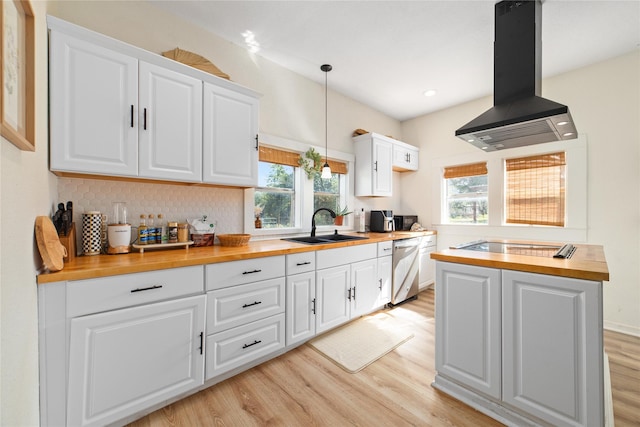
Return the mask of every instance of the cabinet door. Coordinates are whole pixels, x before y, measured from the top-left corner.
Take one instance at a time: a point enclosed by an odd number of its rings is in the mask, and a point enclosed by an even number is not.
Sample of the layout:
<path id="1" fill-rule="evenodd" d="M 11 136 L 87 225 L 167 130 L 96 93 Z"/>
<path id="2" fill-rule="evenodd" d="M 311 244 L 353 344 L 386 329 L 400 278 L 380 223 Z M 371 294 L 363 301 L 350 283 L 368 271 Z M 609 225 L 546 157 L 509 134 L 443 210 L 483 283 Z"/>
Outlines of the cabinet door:
<path id="1" fill-rule="evenodd" d="M 392 283 L 392 256 L 386 256 L 377 259 L 378 267 L 377 265 L 378 275 L 378 300 L 375 307 L 382 307 L 391 301 Z"/>
<path id="2" fill-rule="evenodd" d="M 202 178 L 202 81 L 164 68 L 141 61 L 139 72 L 139 103 L 140 107 L 139 130 L 139 176 L 143 177 L 195 182 L 200 182 Z"/>
<path id="3" fill-rule="evenodd" d="M 97 174 L 130 176 L 137 176 L 138 160 L 137 121 L 138 63 L 136 59 L 51 30 L 50 41 L 50 109 L 50 170 Z"/>
<path id="4" fill-rule="evenodd" d="M 442 262 L 436 262 L 436 369 L 439 375 L 448 377 L 477 391 L 497 399 L 501 398 L 501 290 L 500 286 L 501 278 L 500 270 L 489 268 Z"/>
<path id="5" fill-rule="evenodd" d="M 426 287 L 434 283 L 435 279 L 435 261 L 430 258 L 430 254 L 435 250 L 435 246 L 431 248 L 421 248 L 419 254 L 420 267 L 419 274 L 419 284 L 421 289 Z"/>
<path id="6" fill-rule="evenodd" d="M 376 307 L 378 300 L 379 293 L 377 269 L 377 259 L 372 259 L 356 263 L 351 265 L 351 300 L 352 304 L 351 313 L 351 318 L 372 312 Z"/>
<path id="7" fill-rule="evenodd" d="M 316 271 L 316 298 L 317 302 L 316 323 L 316 331 L 318 334 L 344 323 L 350 319 L 350 301 L 348 298 L 351 292 L 350 269 L 349 264 L 337 267 L 329 268 L 322 270 Z"/>
<path id="8" fill-rule="evenodd" d="M 205 324 L 205 295 L 191 297 L 91 315 L 72 319 L 70 329 L 68 401 L 68 415 L 67 424 L 75 426 L 104 425 L 115 421 L 203 384 L 204 377 L 203 335 Z"/>
<path id="9" fill-rule="evenodd" d="M 398 144 L 394 144 L 393 149 L 393 170 L 400 171 L 413 171 L 418 170 L 418 161 L 419 151 L 408 146 Z"/>
<path id="10" fill-rule="evenodd" d="M 373 196 L 392 196 L 392 145 L 385 141 L 380 140 L 373 138 L 373 145 L 374 168 L 373 173 Z"/>
<path id="11" fill-rule="evenodd" d="M 557 426 L 604 425 L 603 394 L 602 302 L 600 282 L 504 270 L 503 275 L 503 401 Z"/>
<path id="12" fill-rule="evenodd" d="M 258 186 L 258 143 L 257 139 L 259 103 L 256 98 L 213 85 L 209 83 L 204 83 L 203 129 L 203 181 L 208 183 L 247 186 Z"/>
<path id="13" fill-rule="evenodd" d="M 316 328 L 315 323 L 316 313 L 316 289 L 315 272 L 308 272 L 287 277 L 286 292 L 286 344 L 287 346 L 310 339 L 315 335 Z"/>

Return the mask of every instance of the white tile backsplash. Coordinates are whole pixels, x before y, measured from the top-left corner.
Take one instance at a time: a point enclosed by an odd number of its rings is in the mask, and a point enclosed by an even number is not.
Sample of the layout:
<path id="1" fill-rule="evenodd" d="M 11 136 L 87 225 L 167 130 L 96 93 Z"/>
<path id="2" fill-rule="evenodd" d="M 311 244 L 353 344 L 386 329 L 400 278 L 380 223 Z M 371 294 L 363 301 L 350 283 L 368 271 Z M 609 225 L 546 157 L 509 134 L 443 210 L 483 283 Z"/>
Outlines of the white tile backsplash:
<path id="1" fill-rule="evenodd" d="M 216 234 L 227 233 L 243 233 L 243 210 L 244 196 L 243 189 L 193 186 L 137 182 L 116 181 L 73 178 L 58 178 L 58 202 L 72 201 L 74 206 L 73 218 L 79 235 L 81 231 L 81 214 L 87 211 L 99 211 L 111 218 L 113 202 L 127 202 L 128 220 L 133 226 L 138 226 L 140 214 L 163 214 L 165 221 L 173 221 L 184 222 L 185 220 L 199 218 L 205 215 L 217 222 Z"/>

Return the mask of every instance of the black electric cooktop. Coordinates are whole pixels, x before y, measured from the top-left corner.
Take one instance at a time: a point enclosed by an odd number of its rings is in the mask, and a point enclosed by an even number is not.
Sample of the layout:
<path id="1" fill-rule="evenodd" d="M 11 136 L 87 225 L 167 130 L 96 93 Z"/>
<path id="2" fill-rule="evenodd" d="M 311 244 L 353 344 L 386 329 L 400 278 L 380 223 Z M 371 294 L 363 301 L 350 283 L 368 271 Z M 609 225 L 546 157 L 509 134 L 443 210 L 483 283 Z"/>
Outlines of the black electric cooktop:
<path id="1" fill-rule="evenodd" d="M 484 240 L 480 240 L 461 244 L 452 248 L 476 251 L 498 253 L 520 255 L 548 257 L 565 258 L 570 258 L 575 250 L 574 246 L 569 244 L 556 246 L 558 245 L 523 243 L 494 242 Z"/>

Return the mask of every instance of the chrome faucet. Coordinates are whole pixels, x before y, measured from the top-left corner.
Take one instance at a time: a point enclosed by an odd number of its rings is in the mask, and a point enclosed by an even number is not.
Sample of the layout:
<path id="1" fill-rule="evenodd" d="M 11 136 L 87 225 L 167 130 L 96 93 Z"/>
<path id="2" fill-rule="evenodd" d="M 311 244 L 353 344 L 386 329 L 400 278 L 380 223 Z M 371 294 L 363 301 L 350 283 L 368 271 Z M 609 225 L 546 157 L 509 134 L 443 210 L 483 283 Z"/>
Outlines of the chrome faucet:
<path id="1" fill-rule="evenodd" d="M 312 218 L 312 225 L 310 237 L 315 237 L 316 233 L 316 228 L 315 217 L 318 212 L 323 210 L 329 212 L 332 218 L 336 218 L 336 214 L 333 210 L 326 208 L 319 208 L 313 213 Z"/>

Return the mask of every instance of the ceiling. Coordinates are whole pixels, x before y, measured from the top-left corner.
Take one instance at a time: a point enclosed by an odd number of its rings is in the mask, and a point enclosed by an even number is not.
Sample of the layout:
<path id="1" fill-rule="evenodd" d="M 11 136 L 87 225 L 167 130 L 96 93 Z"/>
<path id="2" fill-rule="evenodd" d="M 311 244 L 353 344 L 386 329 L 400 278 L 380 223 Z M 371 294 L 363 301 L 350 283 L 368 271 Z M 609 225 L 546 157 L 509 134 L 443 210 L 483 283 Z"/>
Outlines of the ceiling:
<path id="1" fill-rule="evenodd" d="M 491 94 L 493 90 L 493 44 L 494 0 L 456 1 L 452 0 L 400 1 L 216 1 L 148 0 L 156 5 L 236 44 L 246 46 L 243 33 L 251 30 L 260 49 L 256 54 L 324 85 L 325 75 L 319 66 L 328 62 L 334 69 L 326 76 L 330 88 L 401 121 Z M 548 77 L 635 50 L 640 49 L 640 0 L 544 0 L 542 8 L 542 78 Z M 426 97 L 423 93 L 429 89 L 437 91 L 434 96 Z"/>

